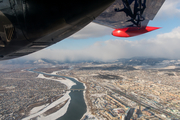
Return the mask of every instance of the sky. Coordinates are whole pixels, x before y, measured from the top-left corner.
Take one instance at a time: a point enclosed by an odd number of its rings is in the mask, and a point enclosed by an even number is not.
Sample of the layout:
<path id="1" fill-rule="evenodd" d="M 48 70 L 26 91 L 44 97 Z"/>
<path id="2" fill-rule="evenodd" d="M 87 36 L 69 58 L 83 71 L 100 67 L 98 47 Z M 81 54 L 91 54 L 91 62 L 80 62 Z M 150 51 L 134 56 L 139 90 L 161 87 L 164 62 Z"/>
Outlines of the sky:
<path id="1" fill-rule="evenodd" d="M 44 58 L 57 60 L 62 61 L 70 60 L 69 61 L 87 60 L 91 60 L 110 61 L 122 58 L 141 57 L 169 58 L 170 59 L 180 59 L 180 0 L 166 0 L 165 2 L 153 20 L 149 22 L 148 26 L 161 27 L 163 28 L 135 37 L 127 38 L 123 38 L 115 37 L 111 35 L 113 29 L 100 25 L 93 23 L 91 23 L 84 28 L 78 32 L 67 38 L 47 48 L 26 56 L 24 57 L 27 59 L 37 59 Z"/>

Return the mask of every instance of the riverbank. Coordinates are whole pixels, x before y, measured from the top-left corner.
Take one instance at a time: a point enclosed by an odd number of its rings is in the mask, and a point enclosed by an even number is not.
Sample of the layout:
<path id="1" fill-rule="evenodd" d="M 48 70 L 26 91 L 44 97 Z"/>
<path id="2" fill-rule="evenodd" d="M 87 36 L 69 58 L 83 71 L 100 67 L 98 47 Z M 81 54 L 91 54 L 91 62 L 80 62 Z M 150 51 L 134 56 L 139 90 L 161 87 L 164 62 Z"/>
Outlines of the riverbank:
<path id="1" fill-rule="evenodd" d="M 40 120 L 50 120 L 57 119 L 62 116 L 67 112 L 68 107 L 70 103 L 71 97 L 69 95 L 70 91 L 67 91 L 62 97 L 52 103 L 48 105 L 43 105 L 36 107 L 35 107 L 30 111 L 31 115 L 23 119 L 24 120 L 28 120 L 32 118 L 34 118 Z M 53 77 L 46 77 L 42 74 L 39 74 L 37 78 L 41 78 L 51 80 L 57 81 L 62 83 L 66 85 L 69 90 L 73 85 L 77 85 L 75 83 L 68 79 L 64 79 L 66 80 L 60 78 L 56 79 L 53 79 Z M 56 107 L 57 106 L 62 103 L 65 102 L 66 100 L 66 103 L 58 110 L 51 114 L 47 116 L 44 115 L 44 113 L 45 113 L 49 110 Z"/>
<path id="2" fill-rule="evenodd" d="M 86 109 L 86 113 L 84 113 L 84 114 L 81 118 L 80 120 L 84 120 L 85 117 L 88 116 L 88 118 L 93 118 L 91 117 L 95 118 L 95 120 L 96 120 L 96 119 L 94 115 L 91 114 L 90 109 L 88 105 L 88 102 L 86 98 L 86 90 L 87 88 L 84 82 L 82 82 L 79 78 L 73 77 L 71 75 L 71 78 L 75 79 L 77 81 L 82 83 L 84 87 L 85 91 L 83 91 L 83 96 L 85 103 L 87 107 Z M 50 74 L 57 75 L 58 75 L 59 72 L 62 72 L 60 71 L 55 71 Z M 68 77 L 67 75 L 66 77 Z"/>
<path id="3" fill-rule="evenodd" d="M 80 120 L 84 120 L 86 117 L 87 116 L 89 118 L 94 118 L 94 120 L 98 120 L 91 112 L 90 108 L 89 107 L 91 106 L 88 105 L 88 101 L 86 97 L 86 91 L 83 91 L 83 94 L 85 102 L 87 107 L 87 111 L 86 112 L 82 117 Z M 82 82 L 85 88 L 86 90 L 87 88 L 86 84 Z M 73 79 L 77 79 L 76 80 L 81 82 L 79 79 L 75 78 Z"/>
<path id="4" fill-rule="evenodd" d="M 77 84 L 68 79 L 61 78 L 55 79 L 52 77 L 46 77 L 42 74 L 39 74 L 38 77 L 39 78 L 47 79 L 56 81 L 61 82 L 61 83 L 66 85 L 69 90 L 73 85 L 75 85 Z"/>
<path id="5" fill-rule="evenodd" d="M 66 92 L 64 96 L 52 103 L 44 108 L 42 108 L 42 110 L 27 117 L 21 120 L 28 120 L 32 118 L 37 118 L 39 120 L 50 120 L 59 118 L 59 117 L 64 115 L 65 114 L 67 110 L 71 99 L 69 95 L 70 92 L 68 92 L 70 91 Z M 56 106 L 61 103 L 65 102 L 68 98 L 68 100 L 67 103 L 59 110 L 58 111 L 47 116 L 44 116 L 43 114 L 50 109 Z M 38 111 L 37 110 L 35 110 L 39 108 L 34 108 L 33 112 L 34 111 Z"/>
<path id="6" fill-rule="evenodd" d="M 76 120 L 80 120 L 87 110 L 87 106 L 85 102 L 85 91 L 80 91 L 76 92 L 68 91 L 69 92 L 63 91 L 67 93 L 61 98 L 63 98 L 65 99 L 60 102 L 56 103 L 55 107 L 48 105 L 47 104 L 45 108 L 42 108 L 45 106 L 36 106 L 31 113 L 35 113 L 25 118 L 24 119 L 24 120 L 28 119 L 47 120 L 51 119 L 52 120 L 56 119 L 59 120 L 72 120 L 72 119 Z M 57 75 L 58 72 L 62 72 L 60 71 L 55 71 L 51 73 L 47 73 L 35 71 L 33 71 L 33 69 L 28 70 L 35 73 L 38 73 L 38 77 L 36 78 L 46 79 L 61 82 L 61 83 L 66 85 L 68 87 L 65 89 L 83 89 L 85 88 L 85 84 L 81 82 L 77 79 L 72 77 L 64 76 Z M 48 113 L 48 115 L 46 114 L 44 113 Z M 53 101 L 52 104 L 54 103 Z M 37 113 L 35 112 L 38 111 Z M 68 97 L 67 95 L 68 93 Z"/>
<path id="7" fill-rule="evenodd" d="M 79 82 L 83 83 L 85 91 L 83 91 L 83 96 L 86 106 L 87 106 L 86 113 L 84 113 L 84 114 L 81 118 L 80 120 L 84 120 L 85 117 L 88 116 L 88 118 L 94 118 L 94 120 L 98 120 L 91 112 L 90 107 L 89 109 L 88 102 L 86 96 L 86 91 L 87 87 L 85 83 L 80 80 L 79 79 L 79 78 L 74 77 L 70 77 L 72 78 Z M 56 74 L 59 74 L 57 73 L 61 71 L 55 71 L 50 74 L 58 75 Z M 68 77 L 67 75 L 66 77 Z"/>

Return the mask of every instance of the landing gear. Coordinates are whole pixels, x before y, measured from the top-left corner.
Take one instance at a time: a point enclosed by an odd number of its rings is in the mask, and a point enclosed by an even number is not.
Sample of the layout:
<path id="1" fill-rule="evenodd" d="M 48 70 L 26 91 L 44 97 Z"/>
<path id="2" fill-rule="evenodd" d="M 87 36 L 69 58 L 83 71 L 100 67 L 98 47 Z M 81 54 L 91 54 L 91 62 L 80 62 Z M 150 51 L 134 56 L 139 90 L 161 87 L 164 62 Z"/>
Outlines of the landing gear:
<path id="1" fill-rule="evenodd" d="M 117 12 L 123 12 L 127 15 L 125 16 L 128 16 L 132 19 L 130 19 L 125 22 L 132 22 L 133 24 L 134 25 L 128 27 L 132 27 L 134 26 L 138 27 L 141 27 L 141 22 L 145 20 L 146 19 L 142 16 L 144 11 L 146 7 L 146 0 L 122 0 L 124 7 L 123 9 L 116 8 L 114 9 L 116 13 Z M 131 5 L 134 4 L 134 10 L 132 10 Z"/>

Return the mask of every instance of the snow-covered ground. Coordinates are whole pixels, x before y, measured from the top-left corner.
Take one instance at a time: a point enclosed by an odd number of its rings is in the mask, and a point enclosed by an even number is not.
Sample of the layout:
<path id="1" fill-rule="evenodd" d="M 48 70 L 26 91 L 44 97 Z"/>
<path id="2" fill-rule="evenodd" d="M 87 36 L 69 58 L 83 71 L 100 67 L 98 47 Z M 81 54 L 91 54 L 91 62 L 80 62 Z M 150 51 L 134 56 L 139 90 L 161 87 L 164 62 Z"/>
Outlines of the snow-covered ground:
<path id="1" fill-rule="evenodd" d="M 175 66 L 169 66 L 162 68 L 163 69 L 175 69 L 177 67 Z"/>
<path id="2" fill-rule="evenodd" d="M 91 94 L 91 96 L 101 97 L 107 95 L 103 93 L 101 94 L 97 94 L 99 93 L 95 94 Z"/>
<path id="3" fill-rule="evenodd" d="M 37 117 L 38 120 L 54 120 L 62 116 L 66 113 L 67 110 L 71 99 L 69 95 L 70 91 L 67 91 L 69 92 L 65 92 L 67 93 L 62 97 L 49 105 L 42 110 L 27 117 L 21 120 L 29 120 L 29 119 Z M 58 105 L 58 104 L 63 102 L 67 100 L 68 99 L 69 99 L 67 103 L 59 110 L 54 113 L 47 116 L 43 116 L 43 113 L 52 108 Z M 38 109 L 37 107 L 33 109 L 30 111 L 30 113 L 34 111 L 39 111 L 36 109 Z"/>
<path id="4" fill-rule="evenodd" d="M 69 95 L 70 91 L 67 91 L 64 96 L 53 102 L 53 103 L 40 106 L 33 108 L 30 112 L 30 116 L 27 117 L 21 120 L 28 120 L 32 118 L 36 118 L 35 117 L 39 120 L 54 120 L 64 115 L 67 111 L 68 107 L 70 103 L 71 97 Z M 37 78 L 41 78 L 45 79 L 52 80 L 56 81 L 61 82 L 61 83 L 66 85 L 69 90 L 73 85 L 75 85 L 77 84 L 72 81 L 68 79 L 61 78 L 55 79 L 52 77 L 45 77 L 43 74 L 39 74 Z M 43 116 L 43 113 L 50 109 L 67 100 L 68 99 L 67 103 L 60 109 L 57 111 L 47 116 Z M 87 107 L 87 112 L 82 116 L 88 115 L 88 117 L 94 117 L 96 116 L 92 115 L 88 107 L 88 105 Z M 55 75 L 56 75 L 56 74 L 61 71 L 55 71 L 50 74 Z M 87 103 L 87 101 L 85 97 L 85 90 L 83 93 L 86 105 L 87 105 Z M 85 87 L 86 90 L 86 85 L 83 83 Z M 77 78 L 73 78 L 76 79 L 78 82 L 78 79 Z M 98 118 L 94 119 L 96 120 Z"/>
<path id="5" fill-rule="evenodd" d="M 31 115 L 38 112 L 39 111 L 46 107 L 48 104 L 47 105 L 43 105 L 36 107 L 35 107 L 30 111 L 30 115 Z"/>
<path id="6" fill-rule="evenodd" d="M 59 71 L 55 71 L 50 74 L 57 75 L 58 72 L 61 72 Z"/>
<path id="7" fill-rule="evenodd" d="M 70 91 L 67 91 L 64 96 L 55 101 L 49 105 L 47 106 L 43 105 L 38 107 L 33 108 L 30 112 L 30 116 L 27 117 L 22 120 L 29 120 L 29 119 L 37 117 L 38 120 L 54 120 L 64 115 L 67 111 L 68 107 L 70 103 L 71 97 L 69 95 Z M 75 85 L 77 84 L 71 81 L 72 80 L 67 79 L 63 80 L 65 79 L 59 80 L 61 79 L 54 79 L 47 77 L 46 78 L 43 74 L 39 74 L 38 77 L 39 78 L 41 78 L 51 80 L 58 81 L 66 85 L 68 88 L 69 89 L 74 85 Z M 54 113 L 51 114 L 47 116 L 43 116 L 43 113 L 52 108 L 63 102 L 67 100 L 68 99 L 69 99 L 67 103 L 60 109 Z"/>
<path id="8" fill-rule="evenodd" d="M 68 88 L 69 89 L 74 85 L 75 85 L 77 84 L 72 81 L 68 79 L 55 79 L 47 77 L 46 78 L 43 74 L 39 74 L 38 77 L 39 78 L 47 79 L 61 82 L 61 83 L 66 85 Z"/>
<path id="9" fill-rule="evenodd" d="M 98 120 L 95 116 L 91 114 L 89 107 L 87 103 L 87 100 L 85 96 L 85 91 L 83 91 L 83 94 L 84 98 L 87 108 L 87 109 L 86 113 L 82 116 L 81 120 L 83 120 L 84 115 L 85 116 L 89 116 L 87 117 L 90 118 L 94 117 L 95 119 L 93 120 Z M 85 86 L 85 90 L 87 88 L 85 84 L 83 82 L 83 85 Z M 77 78 L 73 78 L 76 79 L 77 81 Z"/>

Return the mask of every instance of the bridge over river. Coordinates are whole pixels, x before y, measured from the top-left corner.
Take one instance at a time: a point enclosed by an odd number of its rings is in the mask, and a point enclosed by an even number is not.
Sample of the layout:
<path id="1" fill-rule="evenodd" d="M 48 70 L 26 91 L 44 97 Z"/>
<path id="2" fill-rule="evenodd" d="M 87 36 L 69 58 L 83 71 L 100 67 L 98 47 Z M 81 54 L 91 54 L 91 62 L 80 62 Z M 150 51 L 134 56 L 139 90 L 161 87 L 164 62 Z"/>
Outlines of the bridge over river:
<path id="1" fill-rule="evenodd" d="M 67 89 L 64 91 L 83 91 L 87 89 L 85 89 Z"/>

